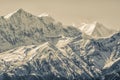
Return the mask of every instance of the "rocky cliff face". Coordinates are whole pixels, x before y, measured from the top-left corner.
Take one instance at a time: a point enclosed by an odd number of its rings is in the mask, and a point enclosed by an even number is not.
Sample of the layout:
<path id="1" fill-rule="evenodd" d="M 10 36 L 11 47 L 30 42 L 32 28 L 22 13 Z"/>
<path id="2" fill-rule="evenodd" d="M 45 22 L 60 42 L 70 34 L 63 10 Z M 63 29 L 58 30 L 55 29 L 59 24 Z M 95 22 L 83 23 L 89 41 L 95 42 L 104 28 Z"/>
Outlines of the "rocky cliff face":
<path id="1" fill-rule="evenodd" d="M 38 17 L 31 14 L 27 12 L 22 9 L 20 9 L 16 11 L 15 12 L 8 15 L 4 17 L 0 17 L 0 41 L 1 43 L 0 48 L 0 52 L 4 52 L 3 51 L 11 49 L 17 47 L 27 45 L 37 44 L 41 44 L 49 41 L 50 42 L 55 44 L 62 35 L 65 36 L 71 36 L 71 37 L 79 34 L 79 33 L 81 34 L 82 33 L 73 27 L 63 28 L 63 25 L 59 22 L 55 22 L 55 20 L 49 16 Z M 54 41 L 51 40 L 54 39 Z"/>
<path id="2" fill-rule="evenodd" d="M 78 29 L 72 26 L 68 26 L 64 27 L 60 22 L 57 22 L 49 16 L 44 16 L 38 17 L 31 14 L 21 9 L 20 9 L 16 11 L 15 12 L 8 15 L 0 18 L 0 51 L 1 49 L 0 58 L 0 80 L 107 80 L 105 79 L 114 80 L 119 80 L 120 76 L 120 57 L 119 59 L 120 53 L 120 32 L 118 32 L 109 37 L 96 39 L 84 34 Z"/>

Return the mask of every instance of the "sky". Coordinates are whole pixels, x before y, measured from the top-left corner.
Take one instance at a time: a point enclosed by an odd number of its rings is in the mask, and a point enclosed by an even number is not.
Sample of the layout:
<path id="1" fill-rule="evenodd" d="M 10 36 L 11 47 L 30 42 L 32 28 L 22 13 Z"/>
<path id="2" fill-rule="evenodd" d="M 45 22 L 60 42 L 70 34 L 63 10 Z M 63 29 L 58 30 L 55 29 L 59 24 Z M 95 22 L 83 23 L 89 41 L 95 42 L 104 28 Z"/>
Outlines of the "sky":
<path id="1" fill-rule="evenodd" d="M 29 12 L 35 15 L 39 15 L 43 13 L 46 13 L 53 17 L 56 20 L 61 22 L 65 25 L 70 25 L 75 24 L 76 26 L 80 26 L 81 23 L 91 23 L 95 21 L 97 21 L 112 29 L 120 29 L 120 0 L 0 0 L 0 16 L 3 16 L 8 14 L 20 8 L 24 9 L 24 10 Z"/>

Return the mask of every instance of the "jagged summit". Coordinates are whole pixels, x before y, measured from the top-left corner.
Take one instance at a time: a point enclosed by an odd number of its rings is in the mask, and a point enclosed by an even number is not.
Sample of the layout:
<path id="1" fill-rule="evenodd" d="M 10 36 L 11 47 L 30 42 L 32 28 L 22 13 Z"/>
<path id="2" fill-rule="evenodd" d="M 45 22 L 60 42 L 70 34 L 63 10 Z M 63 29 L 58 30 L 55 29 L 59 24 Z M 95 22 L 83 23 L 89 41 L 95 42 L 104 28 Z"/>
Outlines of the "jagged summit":
<path id="1" fill-rule="evenodd" d="M 110 35 L 114 32 L 113 31 L 107 28 L 102 24 L 96 21 L 94 22 L 89 24 L 85 24 L 85 22 L 80 28 L 80 30 L 88 35 L 95 37 L 105 37 Z"/>
<path id="2" fill-rule="evenodd" d="M 26 11 L 21 8 L 19 9 L 18 9 L 15 11 L 3 17 L 7 19 L 9 18 L 15 14 L 20 14 L 24 13 L 22 14 L 27 13 Z"/>
<path id="3" fill-rule="evenodd" d="M 12 17 L 12 16 L 17 14 L 18 15 L 23 15 L 27 14 L 32 15 L 32 14 L 28 12 L 21 8 L 19 9 L 18 9 L 15 11 L 3 17 L 6 19 L 7 19 L 11 17 Z M 45 13 L 43 13 L 37 16 L 35 17 L 50 17 L 49 14 Z M 35 15 L 34 14 L 34 16 L 35 16 Z"/>
<path id="4" fill-rule="evenodd" d="M 59 22 L 55 21 L 52 17 L 48 16 L 41 17 L 35 16 L 30 13 L 23 10 L 23 9 L 19 9 L 17 10 L 12 13 L 7 15 L 8 16 L 2 17 L 0 19 L 0 44 L 1 42 L 0 48 L 0 52 L 2 52 L 12 48 L 26 45 L 39 44 L 41 44 L 45 42 L 52 42 L 56 43 L 58 40 L 61 34 L 62 35 L 69 36 L 69 37 L 72 36 L 72 37 L 78 35 L 79 32 L 80 34 L 79 30 L 76 31 L 75 27 L 74 29 L 68 28 L 64 29 L 63 25 Z M 9 46 L 6 46 L 7 45 Z"/>
<path id="5" fill-rule="evenodd" d="M 96 26 L 96 23 L 98 22 L 94 22 L 91 24 L 86 24 L 84 23 L 82 27 L 80 27 L 81 30 L 87 34 L 90 35 L 92 34 Z"/>

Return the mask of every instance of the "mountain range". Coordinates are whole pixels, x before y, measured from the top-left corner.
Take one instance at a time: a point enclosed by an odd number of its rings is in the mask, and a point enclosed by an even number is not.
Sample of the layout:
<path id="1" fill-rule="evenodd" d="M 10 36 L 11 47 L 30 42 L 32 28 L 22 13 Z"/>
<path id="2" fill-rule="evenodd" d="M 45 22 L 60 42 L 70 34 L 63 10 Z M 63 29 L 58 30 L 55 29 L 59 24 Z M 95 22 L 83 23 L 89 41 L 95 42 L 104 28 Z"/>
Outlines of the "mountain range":
<path id="1" fill-rule="evenodd" d="M 99 22 L 95 22 L 90 24 L 84 24 L 80 27 L 68 26 L 63 25 L 61 22 L 56 22 L 51 16 L 47 15 L 36 16 L 31 14 L 32 13 L 27 12 L 22 9 L 18 9 L 18 10 L 12 13 L 5 16 L 1 16 L 0 19 L 0 73 L 0 80 L 119 80 L 120 78 L 120 32 L 116 32 L 107 28 Z"/>

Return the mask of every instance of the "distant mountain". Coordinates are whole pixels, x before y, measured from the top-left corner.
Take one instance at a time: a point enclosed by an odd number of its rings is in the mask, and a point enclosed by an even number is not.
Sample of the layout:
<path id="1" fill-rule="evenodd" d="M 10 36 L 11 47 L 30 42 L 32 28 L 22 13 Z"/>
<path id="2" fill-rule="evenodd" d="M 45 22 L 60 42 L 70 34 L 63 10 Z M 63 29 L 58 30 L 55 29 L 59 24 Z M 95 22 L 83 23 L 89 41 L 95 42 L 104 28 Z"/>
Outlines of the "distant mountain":
<path id="1" fill-rule="evenodd" d="M 83 32 L 88 35 L 96 38 L 99 37 L 107 37 L 111 35 L 116 31 L 112 30 L 111 30 L 106 27 L 102 24 L 98 22 L 94 22 L 90 24 L 83 24 L 79 29 Z"/>

